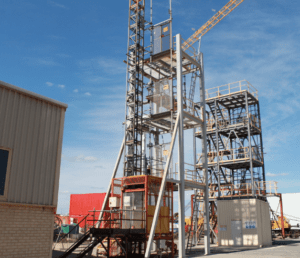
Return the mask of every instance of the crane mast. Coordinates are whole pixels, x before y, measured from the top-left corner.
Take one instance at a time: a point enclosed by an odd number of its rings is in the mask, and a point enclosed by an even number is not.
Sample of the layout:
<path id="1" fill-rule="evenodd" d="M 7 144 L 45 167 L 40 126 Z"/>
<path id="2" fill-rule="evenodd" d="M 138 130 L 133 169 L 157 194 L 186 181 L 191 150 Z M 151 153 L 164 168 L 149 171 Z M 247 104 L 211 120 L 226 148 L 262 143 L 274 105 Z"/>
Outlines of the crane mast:
<path id="1" fill-rule="evenodd" d="M 130 0 L 129 5 L 129 31 L 128 40 L 127 63 L 127 79 L 126 102 L 125 134 L 125 146 L 126 144 L 124 162 L 124 176 L 140 175 L 142 172 L 142 143 L 143 97 L 143 75 L 144 51 L 145 53 L 144 44 L 145 22 L 145 0 Z"/>
<path id="2" fill-rule="evenodd" d="M 245 0 L 230 0 L 227 4 L 210 19 L 199 29 L 190 37 L 184 42 L 183 47 L 182 45 L 183 50 L 187 50 L 189 48 L 195 43 L 204 35 L 210 30 L 218 23 L 230 13 Z"/>

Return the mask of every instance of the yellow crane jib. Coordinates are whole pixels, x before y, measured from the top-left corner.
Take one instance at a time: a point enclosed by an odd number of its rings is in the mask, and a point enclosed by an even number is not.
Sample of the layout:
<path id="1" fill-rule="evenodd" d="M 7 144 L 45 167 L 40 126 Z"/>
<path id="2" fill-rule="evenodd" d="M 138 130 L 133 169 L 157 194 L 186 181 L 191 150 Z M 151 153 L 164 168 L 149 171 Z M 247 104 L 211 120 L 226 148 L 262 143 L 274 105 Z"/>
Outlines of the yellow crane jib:
<path id="1" fill-rule="evenodd" d="M 205 34 L 211 29 L 219 22 L 231 12 L 239 5 L 245 0 L 231 0 L 219 11 L 209 20 L 198 30 L 189 38 L 183 43 L 182 48 L 184 50 L 186 50 L 194 44 L 199 38 Z"/>

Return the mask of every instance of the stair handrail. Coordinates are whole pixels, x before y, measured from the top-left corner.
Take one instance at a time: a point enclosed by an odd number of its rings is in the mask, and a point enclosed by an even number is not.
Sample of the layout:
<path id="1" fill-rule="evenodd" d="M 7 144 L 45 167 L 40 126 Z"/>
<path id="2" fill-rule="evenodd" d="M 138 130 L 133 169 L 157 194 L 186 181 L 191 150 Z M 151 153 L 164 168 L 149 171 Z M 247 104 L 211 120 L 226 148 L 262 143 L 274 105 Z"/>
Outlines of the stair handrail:
<path id="1" fill-rule="evenodd" d="M 69 229 L 69 232 L 67 234 L 63 235 L 63 237 L 59 240 L 61 241 L 58 241 L 61 231 L 60 229 L 60 232 L 53 248 L 51 249 L 54 250 L 56 245 L 56 244 L 60 242 L 68 235 L 77 227 L 75 227 L 70 231 Z M 79 224 L 85 220 L 90 214 L 87 214 L 80 222 L 79 221 L 77 225 L 79 226 Z"/>

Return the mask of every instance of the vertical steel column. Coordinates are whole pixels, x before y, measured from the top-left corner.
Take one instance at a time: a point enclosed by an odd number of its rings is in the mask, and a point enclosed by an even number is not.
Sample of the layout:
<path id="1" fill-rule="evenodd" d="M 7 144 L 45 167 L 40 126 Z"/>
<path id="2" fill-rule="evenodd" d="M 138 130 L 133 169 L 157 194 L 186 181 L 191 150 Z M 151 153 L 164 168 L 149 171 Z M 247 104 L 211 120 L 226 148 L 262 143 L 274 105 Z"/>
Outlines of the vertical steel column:
<path id="1" fill-rule="evenodd" d="M 216 142 L 217 162 L 218 178 L 218 196 L 219 198 L 221 193 L 220 190 L 220 174 L 219 157 L 219 139 L 218 124 L 217 107 L 218 103 L 216 99 L 215 100 L 214 102 L 215 106 L 215 119 L 216 135 Z"/>
<path id="2" fill-rule="evenodd" d="M 145 132 L 143 132 L 142 137 L 142 169 L 141 171 L 143 175 L 146 175 L 147 168 L 146 153 L 146 139 Z"/>
<path id="3" fill-rule="evenodd" d="M 249 146 L 250 164 L 251 182 L 252 193 L 253 197 L 255 192 L 254 190 L 254 186 L 253 169 L 252 151 L 251 135 L 250 120 L 249 110 L 248 101 L 248 93 L 246 90 L 245 95 L 246 111 L 247 117 L 248 127 L 247 125 L 248 133 L 248 140 Z"/>
<path id="4" fill-rule="evenodd" d="M 182 79 L 182 56 L 181 39 L 181 35 L 177 33 L 176 38 L 176 53 L 177 67 L 176 72 L 177 70 L 177 110 L 178 110 L 177 114 L 180 118 L 179 122 L 178 133 L 178 147 L 179 177 L 180 183 L 178 187 L 179 189 L 179 208 L 178 206 L 179 212 L 179 249 L 178 258 L 185 258 L 185 200 L 184 196 L 185 192 L 184 176 L 184 145 L 183 122 L 183 102 Z"/>
<path id="5" fill-rule="evenodd" d="M 204 72 L 204 68 L 203 53 L 201 53 L 201 64 L 201 70 L 200 91 L 200 100 L 202 107 L 202 116 L 203 120 L 202 129 L 203 134 L 202 141 L 202 164 L 204 164 L 204 170 L 205 180 L 206 188 L 205 186 L 204 205 L 204 226 L 205 234 L 204 239 L 205 251 L 205 255 L 211 254 L 210 253 L 210 236 L 209 215 L 209 203 L 208 174 L 208 170 L 207 149 L 207 144 L 206 123 L 206 110 L 205 93 Z"/>
<path id="6" fill-rule="evenodd" d="M 173 56 L 173 44 L 172 27 L 172 0 L 169 0 L 169 4 L 170 24 L 170 58 L 171 62 L 170 63 L 170 87 L 171 91 L 170 98 L 170 107 L 173 117 L 174 103 L 174 99 L 173 101 L 174 96 L 173 87 L 173 66 L 172 62 Z"/>
<path id="7" fill-rule="evenodd" d="M 259 130 L 260 128 L 260 136 L 259 134 L 260 140 L 261 150 L 261 154 L 263 165 L 262 169 L 263 175 L 263 180 L 264 190 L 266 193 L 266 182 L 265 173 L 264 156 L 264 150 L 263 145 L 262 132 L 261 121 L 260 108 L 259 101 L 257 102 L 258 114 L 258 119 L 260 123 L 259 126 L 260 124 Z"/>
<path id="8" fill-rule="evenodd" d="M 197 159 L 196 154 L 197 156 L 196 147 L 196 128 L 193 128 L 193 155 L 194 161 L 193 159 L 194 165 L 194 171 L 193 180 L 197 181 L 197 172 L 196 167 Z M 192 241 L 193 244 L 197 245 L 197 233 L 196 235 L 198 223 L 198 219 L 199 205 L 198 207 L 196 219 L 193 226 L 194 226 L 194 229 L 193 229 L 195 233 L 194 233 Z M 197 190 L 194 190 L 194 195 L 196 199 L 197 197 Z M 191 209 L 191 214 L 193 217 L 193 209 Z M 192 201 L 191 204 L 192 206 Z"/>
<path id="9" fill-rule="evenodd" d="M 285 239 L 285 235 L 284 222 L 283 207 L 282 198 L 282 194 L 278 194 L 278 195 L 280 199 L 279 201 L 280 203 L 281 220 L 281 225 L 282 235 L 283 239 Z"/>

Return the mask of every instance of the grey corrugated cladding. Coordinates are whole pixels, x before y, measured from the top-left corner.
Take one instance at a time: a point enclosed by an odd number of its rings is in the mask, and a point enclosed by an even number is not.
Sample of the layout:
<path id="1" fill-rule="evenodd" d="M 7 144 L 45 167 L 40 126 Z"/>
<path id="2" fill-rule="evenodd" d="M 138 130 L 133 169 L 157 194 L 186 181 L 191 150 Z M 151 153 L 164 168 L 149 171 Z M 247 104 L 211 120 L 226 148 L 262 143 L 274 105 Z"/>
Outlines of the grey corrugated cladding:
<path id="1" fill-rule="evenodd" d="M 10 171 L 8 193 L 6 202 L 57 206 L 57 202 L 58 188 L 60 169 L 64 116 L 67 106 L 66 104 L 56 101 L 0 81 L 0 146 L 12 149 L 12 159 Z"/>

